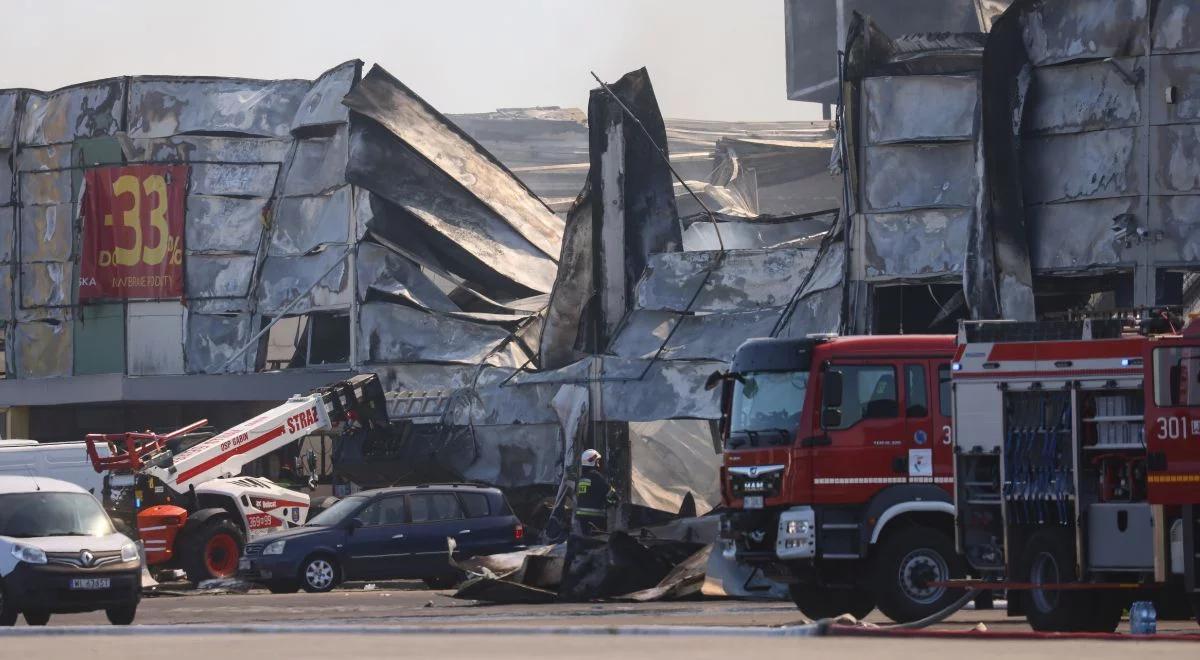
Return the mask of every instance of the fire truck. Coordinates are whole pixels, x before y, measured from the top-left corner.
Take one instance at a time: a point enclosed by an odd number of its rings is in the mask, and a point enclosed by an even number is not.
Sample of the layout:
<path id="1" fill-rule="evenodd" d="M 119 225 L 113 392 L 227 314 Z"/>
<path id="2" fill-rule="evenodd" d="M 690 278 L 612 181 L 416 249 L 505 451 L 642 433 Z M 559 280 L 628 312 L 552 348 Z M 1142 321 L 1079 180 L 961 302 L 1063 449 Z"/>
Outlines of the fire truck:
<path id="1" fill-rule="evenodd" d="M 1118 319 L 1041 323 L 963 322 L 952 368 L 956 520 L 956 542 L 972 574 L 984 578 L 973 586 L 1001 584 L 1009 590 L 1009 614 L 1023 614 L 1036 631 L 1113 631 L 1131 600 L 1146 599 L 1197 604 L 1198 538 L 1200 531 L 1200 323 L 1192 323 L 1177 334 L 1166 316 L 1132 327 Z"/>
<path id="2" fill-rule="evenodd" d="M 285 403 L 216 435 L 196 435 L 193 431 L 208 424 L 204 419 L 168 434 L 141 433 L 91 434 L 86 437 L 86 451 L 95 471 L 104 475 L 102 502 L 118 522 L 143 541 L 147 566 L 156 569 L 182 569 L 192 582 L 235 575 L 245 540 L 305 523 L 311 502 L 306 493 L 281 487 L 266 478 L 239 476 L 245 464 L 309 435 L 326 433 L 340 438 L 352 433 L 391 433 L 384 394 L 376 374 L 365 374 L 287 399 Z"/>
<path id="3" fill-rule="evenodd" d="M 951 412 L 951 367 L 957 346 L 954 335 L 751 339 L 736 350 L 728 373 L 714 373 L 706 386 L 723 388 L 721 431 L 725 446 L 721 476 L 723 502 L 729 510 L 721 520 L 722 551 L 728 557 L 762 570 L 768 577 L 788 584 L 793 601 L 806 616 L 816 619 L 849 613 L 861 618 L 876 607 L 895 621 L 910 622 L 944 609 L 962 594 L 944 583 L 964 576 L 965 566 L 955 547 L 953 428 Z"/>

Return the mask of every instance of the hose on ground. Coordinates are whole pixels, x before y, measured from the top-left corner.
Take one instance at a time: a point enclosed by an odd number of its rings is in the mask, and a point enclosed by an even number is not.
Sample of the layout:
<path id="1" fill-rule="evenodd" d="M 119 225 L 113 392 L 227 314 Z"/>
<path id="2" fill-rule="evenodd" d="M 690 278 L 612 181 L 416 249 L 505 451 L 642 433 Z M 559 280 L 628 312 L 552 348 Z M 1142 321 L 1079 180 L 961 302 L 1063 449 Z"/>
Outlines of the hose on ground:
<path id="1" fill-rule="evenodd" d="M 968 589 L 960 598 L 941 610 L 921 619 L 911 622 L 877 626 L 876 629 L 885 630 L 919 629 L 939 623 L 961 609 L 980 593 L 981 589 Z M 830 625 L 834 624 L 834 619 L 827 619 L 820 622 L 821 624 Z"/>

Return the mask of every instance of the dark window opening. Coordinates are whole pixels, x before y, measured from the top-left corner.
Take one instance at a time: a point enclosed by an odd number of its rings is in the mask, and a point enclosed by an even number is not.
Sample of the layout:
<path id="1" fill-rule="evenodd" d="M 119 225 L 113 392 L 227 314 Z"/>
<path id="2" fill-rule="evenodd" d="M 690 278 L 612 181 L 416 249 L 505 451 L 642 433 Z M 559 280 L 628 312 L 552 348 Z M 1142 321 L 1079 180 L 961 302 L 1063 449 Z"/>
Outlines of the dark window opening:
<path id="1" fill-rule="evenodd" d="M 1034 277 L 1035 310 L 1039 320 L 1053 320 L 1077 317 L 1081 314 L 1099 313 L 1128 310 L 1134 308 L 1134 278 L 1131 272 L 1081 277 L 1045 276 Z"/>
<path id="2" fill-rule="evenodd" d="M 346 364 L 350 362 L 350 319 L 348 314 L 315 313 L 310 315 L 311 329 L 311 334 L 308 363 L 312 365 L 325 364 Z"/>
<path id="3" fill-rule="evenodd" d="M 961 284 L 919 284 L 906 285 L 877 286 L 873 288 L 873 334 L 951 334 L 957 332 L 959 319 L 968 318 Z"/>
<path id="4" fill-rule="evenodd" d="M 486 517 L 490 514 L 488 500 L 486 495 L 481 493 L 460 493 L 459 496 L 468 518 L 477 518 Z"/>
<path id="5" fill-rule="evenodd" d="M 942 416 L 951 417 L 951 369 L 949 364 L 938 365 L 939 399 L 939 411 Z"/>

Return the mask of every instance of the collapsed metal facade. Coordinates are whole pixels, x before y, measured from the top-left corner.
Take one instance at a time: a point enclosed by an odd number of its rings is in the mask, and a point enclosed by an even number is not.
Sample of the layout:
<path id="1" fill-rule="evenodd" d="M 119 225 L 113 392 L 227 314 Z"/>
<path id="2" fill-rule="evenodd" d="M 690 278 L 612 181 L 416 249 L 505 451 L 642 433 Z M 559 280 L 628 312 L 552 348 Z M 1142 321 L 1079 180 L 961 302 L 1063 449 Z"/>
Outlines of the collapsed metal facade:
<path id="1" fill-rule="evenodd" d="M 537 314 L 555 278 L 563 222 L 497 160 L 404 85 L 378 67 L 363 77 L 361 61 L 335 67 L 314 81 L 151 77 L 113 78 L 52 91 L 0 90 L 0 319 L 5 325 L 8 379 L 0 384 L 0 406 L 30 406 L 129 400 L 269 400 L 338 376 L 329 371 L 377 370 L 394 391 L 460 386 L 481 363 L 514 367 L 528 362 L 537 348 Z M 79 305 L 76 282 L 80 259 L 80 201 L 83 170 L 100 164 L 179 163 L 191 166 L 187 193 L 184 299 Z"/>

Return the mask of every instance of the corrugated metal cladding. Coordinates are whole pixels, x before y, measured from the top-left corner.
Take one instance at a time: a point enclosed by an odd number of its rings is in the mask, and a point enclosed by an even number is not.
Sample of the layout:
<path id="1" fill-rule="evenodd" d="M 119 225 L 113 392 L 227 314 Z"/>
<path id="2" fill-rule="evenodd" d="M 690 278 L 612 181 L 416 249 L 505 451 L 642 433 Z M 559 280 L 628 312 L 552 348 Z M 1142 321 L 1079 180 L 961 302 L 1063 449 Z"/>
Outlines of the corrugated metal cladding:
<path id="1" fill-rule="evenodd" d="M 1031 234 L 1031 259 L 1034 272 L 1069 274 L 1103 268 L 1138 273 L 1138 280 L 1152 283 L 1155 269 L 1200 266 L 1200 215 L 1200 93 L 1200 7 L 1187 0 L 1162 0 L 1152 15 L 1149 0 L 1077 0 L 1073 2 L 1038 4 L 1021 9 L 1020 22 L 1024 44 L 1032 67 L 1025 122 L 1019 127 L 1025 179 L 1021 182 Z M 1136 304 L 1154 304 L 1154 286 L 1137 286 Z"/>
<path id="2" fill-rule="evenodd" d="M 289 365 L 268 365 L 254 336 L 278 316 L 314 316 L 306 327 L 323 337 L 300 336 L 291 366 L 344 362 L 379 366 L 486 362 L 514 366 L 529 361 L 514 335 L 538 309 L 516 303 L 551 290 L 563 223 L 499 163 L 399 81 L 378 68 L 364 81 L 359 61 L 347 61 L 313 81 L 167 77 L 112 78 L 52 91 L 0 90 L 0 319 L 6 326 L 9 377 L 44 378 L 100 373 L 139 375 L 236 372 Z M 75 287 L 82 249 L 80 206 L 83 170 L 96 164 L 183 163 L 190 166 L 185 215 L 185 297 L 170 301 L 111 301 L 80 306 Z M 391 181 L 418 181 L 398 199 Z M 351 126 L 375 129 L 365 135 Z"/>

